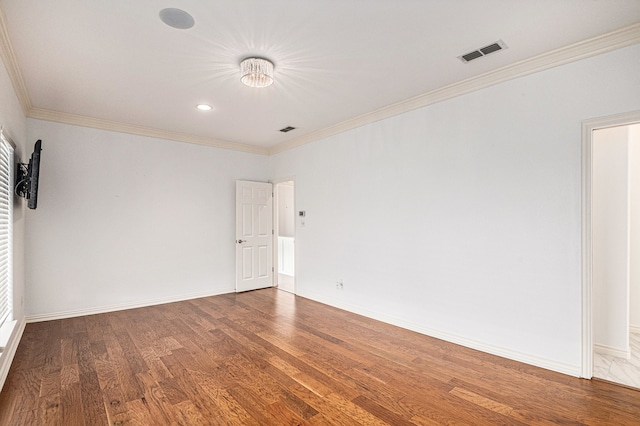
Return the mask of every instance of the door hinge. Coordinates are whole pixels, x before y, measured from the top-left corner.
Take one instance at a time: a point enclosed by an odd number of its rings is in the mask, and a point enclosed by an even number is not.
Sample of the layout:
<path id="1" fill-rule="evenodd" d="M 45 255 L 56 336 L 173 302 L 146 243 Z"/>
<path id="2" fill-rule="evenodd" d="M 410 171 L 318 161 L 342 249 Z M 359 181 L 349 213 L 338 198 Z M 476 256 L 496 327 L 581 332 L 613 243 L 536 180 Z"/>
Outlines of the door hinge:
<path id="1" fill-rule="evenodd" d="M 272 272 L 274 272 L 274 267 L 272 265 Z"/>

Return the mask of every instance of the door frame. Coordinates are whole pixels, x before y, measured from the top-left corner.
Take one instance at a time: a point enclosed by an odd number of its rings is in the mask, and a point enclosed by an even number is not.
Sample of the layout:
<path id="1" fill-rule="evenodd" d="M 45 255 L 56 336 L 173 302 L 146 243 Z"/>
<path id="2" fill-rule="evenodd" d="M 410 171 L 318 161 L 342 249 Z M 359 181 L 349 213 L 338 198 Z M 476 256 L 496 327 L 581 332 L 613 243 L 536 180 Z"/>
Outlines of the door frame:
<path id="1" fill-rule="evenodd" d="M 588 379 L 593 378 L 593 308 L 592 293 L 593 289 L 592 274 L 593 259 L 592 240 L 592 202 L 593 148 L 593 131 L 606 128 L 640 123 L 640 110 L 631 112 L 584 120 L 582 126 L 582 262 L 582 354 L 581 377 Z"/>
<path id="2" fill-rule="evenodd" d="M 273 191 L 273 225 L 272 227 L 274 231 L 273 238 L 273 286 L 277 288 L 278 286 L 278 263 L 279 259 L 278 246 L 279 223 L 278 210 L 278 197 L 276 194 L 276 188 L 278 184 L 286 182 L 293 182 L 294 192 L 294 220 L 297 225 L 296 208 L 297 199 L 296 192 L 296 185 L 295 176 L 290 176 L 271 180 L 268 182 L 272 183 Z M 297 239 L 297 226 L 294 226 L 294 272 L 298 270 L 298 255 L 297 244 L 295 244 L 295 240 Z M 293 294 L 296 294 L 296 283 L 297 273 L 294 273 L 293 280 Z"/>

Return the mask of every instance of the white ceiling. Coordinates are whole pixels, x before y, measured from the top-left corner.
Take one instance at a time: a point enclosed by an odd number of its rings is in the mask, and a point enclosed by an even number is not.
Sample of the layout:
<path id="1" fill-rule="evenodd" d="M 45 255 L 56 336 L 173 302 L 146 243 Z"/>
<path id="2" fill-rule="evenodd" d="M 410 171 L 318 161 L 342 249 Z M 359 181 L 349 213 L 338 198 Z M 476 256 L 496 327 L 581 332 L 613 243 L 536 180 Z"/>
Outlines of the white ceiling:
<path id="1" fill-rule="evenodd" d="M 193 0 L 1 0 L 11 41 L 31 107 L 237 143 L 267 148 L 291 141 L 389 105 L 590 38 L 640 22 L 640 0 Z M 244 87 L 239 80 L 239 61 L 253 55 L 268 58 L 275 63 L 275 83 L 264 90 Z M 170 7 L 183 9 L 194 17 L 196 26 L 187 30 L 173 29 L 160 21 L 158 11 Z M 509 48 L 465 65 L 456 57 L 501 39 Z M 205 113 L 194 108 L 199 102 L 213 105 L 213 110 Z M 298 128 L 286 134 L 277 131 L 287 125 Z"/>

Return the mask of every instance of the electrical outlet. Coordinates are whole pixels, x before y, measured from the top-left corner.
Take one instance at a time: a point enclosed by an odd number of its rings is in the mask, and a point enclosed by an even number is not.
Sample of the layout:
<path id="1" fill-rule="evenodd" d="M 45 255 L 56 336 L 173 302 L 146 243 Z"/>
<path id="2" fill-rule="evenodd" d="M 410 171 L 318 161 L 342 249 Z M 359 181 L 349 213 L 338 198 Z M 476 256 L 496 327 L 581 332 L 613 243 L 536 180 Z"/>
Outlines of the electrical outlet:
<path id="1" fill-rule="evenodd" d="M 336 282 L 336 289 L 339 290 L 343 290 L 344 288 L 343 284 L 343 280 L 342 279 L 338 279 Z"/>

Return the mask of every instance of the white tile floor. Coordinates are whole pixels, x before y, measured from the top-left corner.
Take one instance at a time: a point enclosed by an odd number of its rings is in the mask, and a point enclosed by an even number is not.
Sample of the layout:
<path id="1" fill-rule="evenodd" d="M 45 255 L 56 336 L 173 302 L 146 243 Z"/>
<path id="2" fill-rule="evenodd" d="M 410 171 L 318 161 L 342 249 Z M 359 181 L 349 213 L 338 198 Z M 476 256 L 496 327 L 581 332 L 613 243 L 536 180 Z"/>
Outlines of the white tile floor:
<path id="1" fill-rule="evenodd" d="M 622 384 L 640 389 L 640 333 L 631 333 L 630 338 L 631 358 L 628 360 L 612 356 L 594 353 L 594 368 L 593 375 L 595 377 Z"/>

